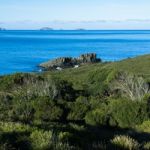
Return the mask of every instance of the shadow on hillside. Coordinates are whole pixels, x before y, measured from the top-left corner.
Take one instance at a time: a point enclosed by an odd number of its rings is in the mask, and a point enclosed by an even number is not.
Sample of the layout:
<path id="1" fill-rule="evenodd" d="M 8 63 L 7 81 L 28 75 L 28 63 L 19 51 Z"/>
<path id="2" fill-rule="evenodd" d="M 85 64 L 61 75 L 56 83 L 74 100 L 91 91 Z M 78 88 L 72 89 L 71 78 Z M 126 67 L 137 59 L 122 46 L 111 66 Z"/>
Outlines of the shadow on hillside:
<path id="1" fill-rule="evenodd" d="M 70 133 L 70 134 L 64 142 L 68 142 L 72 145 L 79 147 L 84 150 L 89 150 L 106 149 L 111 150 L 116 149 L 120 149 L 112 145 L 110 141 L 114 138 L 115 135 L 127 135 L 131 137 L 140 143 L 144 143 L 150 141 L 150 133 L 138 132 L 132 129 L 120 129 L 122 128 L 103 126 L 99 127 L 82 124 L 82 125 L 73 124 L 69 124 L 47 123 L 47 124 L 39 126 L 35 126 L 37 127 L 45 130 L 49 130 L 54 131 L 55 135 L 59 135 L 60 132 L 65 132 Z M 23 149 L 28 150 L 32 149 L 29 137 L 30 136 L 30 132 L 5 132 L 0 134 L 0 144 L 8 143 L 12 146 L 17 149 Z M 56 144 L 58 143 L 57 139 L 55 140 Z"/>
<path id="2" fill-rule="evenodd" d="M 137 141 L 141 144 L 142 143 L 144 143 L 150 141 L 150 133 L 138 132 L 136 130 L 128 128 L 129 129 L 124 129 L 116 127 L 100 126 L 102 127 L 93 126 L 82 124 L 73 124 L 72 122 L 73 126 L 70 125 L 70 123 L 66 124 L 58 124 L 56 123 L 55 125 L 50 124 L 39 126 L 38 127 L 50 130 L 52 130 L 56 133 L 63 132 L 67 132 L 71 133 L 72 136 L 68 137 L 68 141 L 66 141 L 72 144 L 70 145 L 74 145 L 86 150 L 91 149 L 89 150 L 96 149 L 118 149 L 112 145 L 110 141 L 117 135 L 125 135 L 129 136 Z M 74 126 L 75 125 L 77 125 L 77 128 Z M 96 146 L 98 145 L 99 147 L 97 148 Z M 84 126 L 84 128 L 81 127 Z M 94 144 L 94 148 L 93 146 Z"/>

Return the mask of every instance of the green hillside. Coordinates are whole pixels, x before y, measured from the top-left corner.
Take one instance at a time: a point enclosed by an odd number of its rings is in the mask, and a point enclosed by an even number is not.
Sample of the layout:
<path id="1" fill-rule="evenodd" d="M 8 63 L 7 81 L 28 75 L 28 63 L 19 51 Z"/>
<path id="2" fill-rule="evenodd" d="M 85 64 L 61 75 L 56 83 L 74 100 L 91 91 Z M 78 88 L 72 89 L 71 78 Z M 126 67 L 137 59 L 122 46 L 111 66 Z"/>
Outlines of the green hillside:
<path id="1" fill-rule="evenodd" d="M 131 72 L 138 75 L 143 75 L 146 79 L 150 79 L 149 76 L 150 78 L 150 55 L 143 55 L 145 56 L 141 56 L 134 58 L 127 59 L 123 61 L 115 63 L 112 64 L 112 67 L 118 70 L 118 69 L 121 70 Z"/>
<path id="2" fill-rule="evenodd" d="M 85 65 L 79 68 L 73 69 L 67 69 L 61 72 L 59 71 L 54 72 L 50 73 L 45 73 L 49 75 L 49 74 L 68 81 L 73 83 L 74 86 L 78 88 L 82 88 L 86 86 L 86 84 L 89 88 L 92 85 L 100 84 L 99 85 L 104 82 L 108 82 L 116 76 L 114 75 L 118 73 L 116 72 L 127 72 L 135 74 L 139 76 L 143 76 L 144 79 L 148 81 L 150 81 L 150 55 L 143 55 L 145 56 L 140 56 L 135 58 L 123 60 L 124 61 L 105 63 L 93 64 Z"/>
<path id="3" fill-rule="evenodd" d="M 150 89 L 150 55 L 146 55 L 117 62 L 108 62 L 84 65 L 78 68 L 67 69 L 60 71 L 52 71 L 40 73 L 21 73 L 10 75 L 0 77 L 0 149 L 7 149 L 46 150 L 50 149 L 59 150 L 86 149 L 94 150 L 101 149 L 150 149 Z"/>

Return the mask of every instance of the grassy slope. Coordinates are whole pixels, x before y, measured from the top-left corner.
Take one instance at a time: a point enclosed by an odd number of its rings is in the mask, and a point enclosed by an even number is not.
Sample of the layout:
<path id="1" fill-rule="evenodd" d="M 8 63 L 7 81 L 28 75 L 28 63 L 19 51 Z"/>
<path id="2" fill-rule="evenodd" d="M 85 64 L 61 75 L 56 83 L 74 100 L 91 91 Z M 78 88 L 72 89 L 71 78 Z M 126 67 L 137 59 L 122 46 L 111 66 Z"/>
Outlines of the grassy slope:
<path id="1" fill-rule="evenodd" d="M 93 64 L 85 65 L 81 67 L 73 69 L 67 69 L 63 71 L 59 71 L 47 72 L 40 74 L 43 76 L 52 76 L 57 78 L 66 80 L 73 83 L 74 87 L 79 90 L 81 89 L 81 90 L 85 88 L 90 88 L 88 89 L 94 92 L 101 87 L 105 87 L 105 86 L 108 82 L 112 80 L 116 72 L 121 71 L 130 72 L 135 74 L 142 75 L 146 80 L 150 81 L 150 55 L 145 55 L 143 56 L 142 56 L 117 62 L 107 63 Z M 3 86 L 9 87 L 10 87 L 11 90 L 11 86 L 9 85 L 13 85 L 13 80 L 17 77 L 18 79 L 17 75 L 12 75 L 8 76 L 2 77 L 0 79 L 0 91 L 3 91 L 4 87 Z M 37 77 L 34 74 L 33 72 L 33 77 Z M 25 74 L 22 75 L 25 76 Z"/>
<path id="2" fill-rule="evenodd" d="M 143 55 L 145 56 L 135 57 L 137 58 L 127 59 L 122 61 L 109 63 L 96 64 L 86 65 L 79 68 L 73 69 L 67 69 L 61 72 L 55 72 L 49 73 L 59 78 L 61 78 L 69 81 L 74 83 L 75 87 L 79 87 L 78 88 L 82 85 L 86 83 L 87 84 L 93 84 L 97 82 L 95 81 L 103 82 L 107 82 L 113 78 L 113 74 L 114 76 L 115 72 L 122 71 L 133 73 L 144 77 L 146 80 L 150 81 L 150 55 Z"/>
<path id="3" fill-rule="evenodd" d="M 140 56 L 135 58 L 123 60 L 124 61 L 113 63 L 111 64 L 113 68 L 115 68 L 119 70 L 122 70 L 134 73 L 135 74 L 142 75 L 146 78 L 150 80 L 150 55 L 142 55 L 144 56 Z"/>

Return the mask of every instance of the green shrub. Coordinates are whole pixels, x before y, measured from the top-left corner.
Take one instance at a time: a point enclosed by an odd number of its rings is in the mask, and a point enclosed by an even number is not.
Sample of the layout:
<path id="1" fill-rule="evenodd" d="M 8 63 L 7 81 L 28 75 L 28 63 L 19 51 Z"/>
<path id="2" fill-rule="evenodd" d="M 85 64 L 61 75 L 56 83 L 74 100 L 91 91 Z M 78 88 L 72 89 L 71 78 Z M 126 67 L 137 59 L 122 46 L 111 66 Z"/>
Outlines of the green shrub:
<path id="1" fill-rule="evenodd" d="M 14 148 L 10 145 L 7 143 L 0 143 L 0 150 L 13 150 Z"/>
<path id="2" fill-rule="evenodd" d="M 87 113 L 85 119 L 87 124 L 94 125 L 103 125 L 118 126 L 123 128 L 134 127 L 137 125 L 142 123 L 143 121 L 148 119 L 148 114 L 147 103 L 143 102 L 136 102 L 124 99 L 115 99 L 117 100 L 110 99 L 107 105 L 106 104 L 102 104 L 100 105 L 95 109 Z"/>
<path id="3" fill-rule="evenodd" d="M 98 110 L 98 108 L 87 113 L 86 117 L 85 115 L 85 120 L 87 124 L 93 125 L 97 125 L 95 126 L 100 125 L 107 125 L 108 116 L 107 113 L 107 107 L 106 106 L 102 108 L 99 108 Z"/>
<path id="4" fill-rule="evenodd" d="M 147 103 L 148 109 L 148 114 L 150 118 L 150 93 L 148 94 L 146 94 L 143 99 L 144 102 Z"/>
<path id="5" fill-rule="evenodd" d="M 150 150 L 150 142 L 146 142 L 143 147 L 145 150 Z"/>
<path id="6" fill-rule="evenodd" d="M 72 104 L 70 108 L 71 110 L 67 118 L 69 120 L 76 120 L 80 121 L 84 120 L 84 118 L 86 114 L 86 113 L 89 109 L 89 106 L 87 98 L 83 97 L 78 97 L 76 101 L 72 103 Z"/>
<path id="7" fill-rule="evenodd" d="M 52 136 L 52 132 L 50 131 L 35 130 L 35 131 L 31 133 L 30 137 L 33 149 L 37 150 L 41 150 L 48 149 L 48 148 L 50 145 Z"/>
<path id="8" fill-rule="evenodd" d="M 84 131 L 85 129 L 86 128 L 82 125 L 74 124 L 75 123 L 70 123 L 70 127 L 75 130 L 78 131 Z"/>
<path id="9" fill-rule="evenodd" d="M 53 100 L 50 99 L 45 97 L 41 97 L 41 98 L 36 99 L 34 106 L 35 112 L 35 116 L 34 116 L 36 120 L 51 121 L 60 120 L 63 113 L 63 110 L 58 106 L 56 104 Z"/>
<path id="10" fill-rule="evenodd" d="M 25 125 L 20 123 L 6 122 L 0 122 L 0 129 L 5 132 L 21 132 L 32 131 L 33 130 L 29 125 Z"/>
<path id="11" fill-rule="evenodd" d="M 137 126 L 136 129 L 142 132 L 150 133 L 150 120 L 146 120 L 148 121 L 145 121 L 140 125 Z"/>
<path id="12" fill-rule="evenodd" d="M 59 143 L 53 144 L 51 145 L 50 149 L 53 150 L 79 150 L 79 148 L 77 147 L 71 146 L 67 143 L 62 142 L 64 143 L 60 142 L 57 142 Z"/>
<path id="13" fill-rule="evenodd" d="M 107 144 L 104 142 L 100 142 L 96 143 L 92 143 L 92 144 L 89 149 L 90 150 L 90 149 L 95 150 L 107 150 Z M 89 146 L 88 145 L 88 147 L 89 147 Z"/>
<path id="14" fill-rule="evenodd" d="M 68 141 L 70 137 L 71 139 L 72 135 L 72 134 L 68 132 L 60 132 L 58 136 L 58 139 L 61 141 Z"/>
<path id="15" fill-rule="evenodd" d="M 144 101 L 148 103 L 150 103 L 150 93 L 146 94 L 145 95 L 143 98 L 143 102 Z"/>
<path id="16" fill-rule="evenodd" d="M 13 100 L 11 99 L 13 99 L 11 94 L 6 92 L 0 92 L 0 120 L 6 121 L 10 121 L 10 115 L 9 117 L 12 107 Z"/>
<path id="17" fill-rule="evenodd" d="M 74 101 L 76 98 L 76 91 L 73 87 L 72 83 L 69 82 L 64 80 L 59 80 L 61 81 L 57 82 L 57 85 L 58 93 L 56 98 L 58 99 L 62 99 L 68 101 Z"/>
<path id="18" fill-rule="evenodd" d="M 116 125 L 120 127 L 126 128 L 129 127 L 133 127 L 137 125 L 142 123 L 143 121 L 148 119 L 147 104 L 143 102 L 138 102 L 127 100 L 121 99 L 117 99 L 115 100 L 110 100 L 109 104 L 108 105 L 109 109 L 108 107 L 109 112 L 108 112 L 110 116 L 109 123 L 111 125 Z"/>
<path id="19" fill-rule="evenodd" d="M 137 141 L 128 136 L 120 135 L 118 137 L 118 135 L 114 137 L 115 138 L 111 140 L 111 143 L 115 145 L 119 148 L 122 149 L 135 150 L 139 149 L 139 145 Z"/>
<path id="20" fill-rule="evenodd" d="M 12 88 L 14 85 L 14 78 L 19 74 L 13 74 L 15 75 L 11 75 L 0 77 L 0 86 L 1 90 L 6 90 L 7 88 L 7 90 Z"/>
<path id="21" fill-rule="evenodd" d="M 32 121 L 33 121 L 34 113 L 34 109 L 32 100 L 27 100 L 15 99 L 12 106 L 12 111 L 10 113 L 10 117 L 12 120 L 19 121 L 26 123 L 28 123 Z"/>

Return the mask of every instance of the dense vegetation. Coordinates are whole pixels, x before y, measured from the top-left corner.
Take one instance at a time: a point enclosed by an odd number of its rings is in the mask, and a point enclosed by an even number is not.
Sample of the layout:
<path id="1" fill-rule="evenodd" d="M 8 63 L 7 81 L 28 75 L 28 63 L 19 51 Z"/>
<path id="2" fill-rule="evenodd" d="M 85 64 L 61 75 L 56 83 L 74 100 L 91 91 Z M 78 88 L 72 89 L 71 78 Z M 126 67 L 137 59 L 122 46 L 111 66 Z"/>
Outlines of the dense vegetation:
<path id="1" fill-rule="evenodd" d="M 14 149 L 37 150 L 61 150 L 84 149 L 88 150 L 107 149 L 150 149 L 150 55 L 143 56 L 118 62 L 108 63 L 90 64 L 82 66 L 78 68 L 68 69 L 61 71 L 55 71 L 36 74 L 22 73 L 0 77 L 0 150 Z"/>

